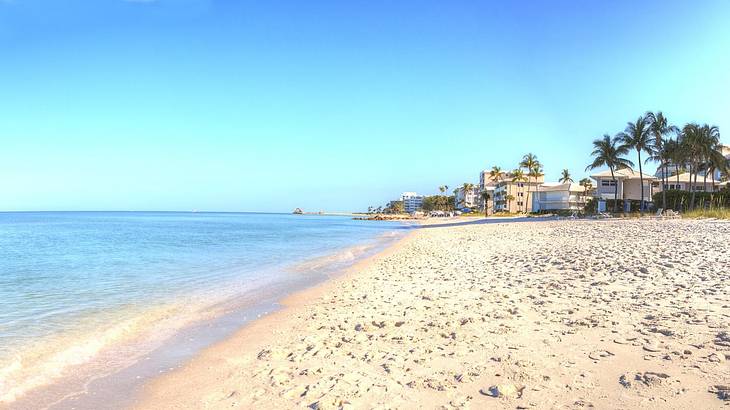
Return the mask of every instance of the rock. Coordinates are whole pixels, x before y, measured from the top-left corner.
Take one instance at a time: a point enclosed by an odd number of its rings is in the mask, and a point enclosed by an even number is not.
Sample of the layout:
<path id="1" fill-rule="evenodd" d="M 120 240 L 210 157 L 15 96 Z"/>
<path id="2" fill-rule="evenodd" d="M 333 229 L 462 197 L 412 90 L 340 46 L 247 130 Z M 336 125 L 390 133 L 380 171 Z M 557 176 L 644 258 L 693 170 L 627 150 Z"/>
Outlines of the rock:
<path id="1" fill-rule="evenodd" d="M 497 398 L 517 398 L 521 397 L 525 386 L 519 387 L 514 384 L 510 383 L 506 383 L 502 384 L 490 386 L 488 389 L 481 389 L 480 392 L 485 395 Z"/>

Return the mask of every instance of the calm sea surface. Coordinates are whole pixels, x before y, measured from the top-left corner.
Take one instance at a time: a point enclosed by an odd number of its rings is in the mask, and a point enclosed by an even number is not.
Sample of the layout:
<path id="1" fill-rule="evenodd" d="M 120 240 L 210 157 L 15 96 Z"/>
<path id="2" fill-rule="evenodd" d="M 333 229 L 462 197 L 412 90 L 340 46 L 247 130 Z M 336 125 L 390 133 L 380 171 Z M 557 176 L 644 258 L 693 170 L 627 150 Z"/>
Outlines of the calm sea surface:
<path id="1" fill-rule="evenodd" d="M 357 221 L 344 217 L 233 213 L 41 212 L 37 213 L 0 213 L 0 403 L 9 403 L 38 387 L 79 372 L 78 368 L 94 365 L 94 372 L 118 370 L 153 348 L 179 329 L 197 321 L 213 318 L 244 303 L 255 303 L 258 296 L 270 296 L 273 289 L 306 284 L 373 252 L 404 232 L 405 226 L 387 222 Z"/>

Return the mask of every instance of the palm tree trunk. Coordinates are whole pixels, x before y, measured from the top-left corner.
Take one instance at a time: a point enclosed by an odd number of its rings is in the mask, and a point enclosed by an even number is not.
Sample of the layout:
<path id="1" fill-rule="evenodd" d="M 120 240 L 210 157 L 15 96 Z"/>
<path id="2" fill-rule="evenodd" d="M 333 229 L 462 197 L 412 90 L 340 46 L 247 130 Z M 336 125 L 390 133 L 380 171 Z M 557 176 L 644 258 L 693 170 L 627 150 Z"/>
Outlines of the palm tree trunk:
<path id="1" fill-rule="evenodd" d="M 697 174 L 694 174 L 695 178 L 695 180 L 693 184 L 692 179 L 693 172 L 691 172 L 695 170 L 694 164 L 693 164 L 689 166 L 689 185 L 688 187 L 690 191 L 689 200 L 689 209 L 690 211 L 694 209 L 695 209 L 695 193 L 694 186 L 697 182 Z"/>
<path id="2" fill-rule="evenodd" d="M 610 168 L 611 172 L 612 180 L 614 183 L 614 196 L 613 213 L 616 213 L 617 206 L 618 186 L 614 173 L 614 169 L 612 167 Z"/>
<path id="3" fill-rule="evenodd" d="M 667 181 L 668 180 L 667 173 L 668 167 L 666 163 L 664 163 L 662 169 L 662 206 L 666 211 L 666 189 L 668 184 Z"/>
<path id="4" fill-rule="evenodd" d="M 637 150 L 638 160 L 639 169 L 640 173 L 640 182 L 641 186 L 640 193 L 641 191 L 640 208 L 640 214 L 643 215 L 644 209 L 644 192 L 643 177 L 640 150 Z"/>
<path id="5" fill-rule="evenodd" d="M 677 185 L 676 188 L 679 189 L 679 181 L 680 183 L 679 176 L 679 165 L 677 164 L 675 164 L 676 180 Z"/>

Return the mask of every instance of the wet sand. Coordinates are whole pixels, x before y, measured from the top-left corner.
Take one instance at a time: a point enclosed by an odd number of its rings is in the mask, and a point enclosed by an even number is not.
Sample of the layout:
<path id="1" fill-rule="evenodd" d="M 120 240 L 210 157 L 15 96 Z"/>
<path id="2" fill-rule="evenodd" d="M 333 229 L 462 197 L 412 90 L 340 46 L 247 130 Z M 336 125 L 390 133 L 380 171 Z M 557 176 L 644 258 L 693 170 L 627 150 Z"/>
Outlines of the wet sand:
<path id="1" fill-rule="evenodd" d="M 347 274 L 285 300 L 285 308 L 247 326 L 232 337 L 207 349 L 182 368 L 150 382 L 136 407 L 141 409 L 256 408 L 671 408 L 727 408 L 730 397 L 730 223 L 704 220 L 604 220 L 600 221 L 543 221 L 425 226 L 382 253 L 353 267 Z"/>

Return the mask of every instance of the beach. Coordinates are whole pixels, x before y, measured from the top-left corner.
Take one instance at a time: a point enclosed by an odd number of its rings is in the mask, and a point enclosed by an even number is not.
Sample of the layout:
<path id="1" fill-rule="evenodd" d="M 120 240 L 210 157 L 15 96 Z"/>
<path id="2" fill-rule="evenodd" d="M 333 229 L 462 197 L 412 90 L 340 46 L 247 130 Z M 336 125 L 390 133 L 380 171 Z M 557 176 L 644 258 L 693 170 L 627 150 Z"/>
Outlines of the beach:
<path id="1" fill-rule="evenodd" d="M 730 393 L 730 338 L 729 253 L 730 223 L 711 220 L 542 220 L 536 219 L 427 224 L 388 249 L 350 268 L 346 273 L 319 286 L 294 294 L 284 301 L 284 308 L 248 325 L 224 341 L 208 348 L 180 368 L 150 382 L 135 405 L 138 409 L 249 408 L 641 408 L 726 408 Z"/>
<path id="2" fill-rule="evenodd" d="M 31 212 L 27 213 L 0 213 L 0 296 L 0 409 L 68 409 L 127 408 L 129 399 L 150 379 L 179 366 L 199 351 L 230 336 L 249 321 L 275 309 L 281 297 L 322 282 L 335 273 L 377 252 L 409 230 L 405 223 L 355 221 L 343 216 L 236 213 L 144 212 Z"/>

